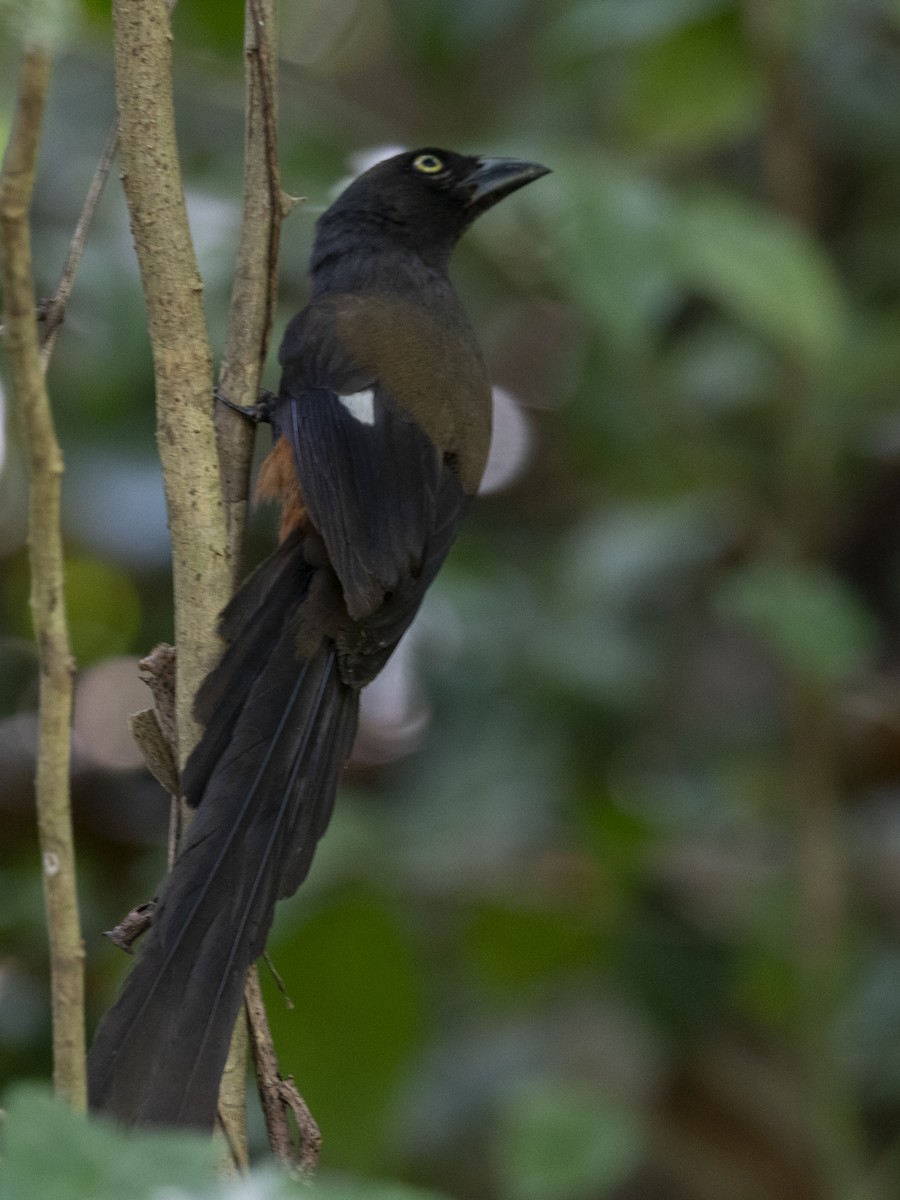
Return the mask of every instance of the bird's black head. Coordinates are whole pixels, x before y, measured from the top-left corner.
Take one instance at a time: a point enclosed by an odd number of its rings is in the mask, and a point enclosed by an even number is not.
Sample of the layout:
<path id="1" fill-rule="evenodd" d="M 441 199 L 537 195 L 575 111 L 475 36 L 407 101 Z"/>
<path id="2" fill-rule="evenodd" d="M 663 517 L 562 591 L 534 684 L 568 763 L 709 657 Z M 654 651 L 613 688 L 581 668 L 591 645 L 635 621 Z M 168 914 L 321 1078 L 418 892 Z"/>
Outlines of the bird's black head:
<path id="1" fill-rule="evenodd" d="M 403 153 L 381 161 L 354 180 L 320 218 L 313 267 L 342 243 L 355 254 L 365 247 L 410 250 L 430 265 L 443 270 L 456 241 L 475 218 L 522 186 L 550 172 L 540 164 L 512 159 L 475 157 L 431 147 Z"/>

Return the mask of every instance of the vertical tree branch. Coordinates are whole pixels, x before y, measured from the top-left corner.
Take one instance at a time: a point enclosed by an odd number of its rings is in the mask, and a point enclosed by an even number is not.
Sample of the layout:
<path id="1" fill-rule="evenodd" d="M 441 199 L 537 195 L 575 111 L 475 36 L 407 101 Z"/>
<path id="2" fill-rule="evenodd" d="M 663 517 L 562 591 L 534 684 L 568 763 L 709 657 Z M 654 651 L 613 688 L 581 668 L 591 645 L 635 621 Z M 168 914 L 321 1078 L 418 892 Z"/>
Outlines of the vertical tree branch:
<path id="1" fill-rule="evenodd" d="M 202 307 L 202 287 L 191 240 L 178 161 L 171 77 L 171 35 L 166 0 L 113 0 L 116 82 L 124 183 L 147 308 L 156 384 L 157 430 L 172 541 L 177 658 L 176 679 L 176 714 L 179 760 L 183 764 L 197 737 L 191 702 L 218 649 L 217 617 L 231 592 L 233 570 L 226 533 L 212 406 L 212 361 Z M 246 1054 L 238 1051 L 227 1072 L 230 1083 L 220 1112 L 228 1142 L 238 1166 L 247 1161 L 242 1082 Z"/>
<path id="2" fill-rule="evenodd" d="M 192 697 L 214 659 L 218 645 L 215 631 L 218 614 L 229 596 L 231 569 L 225 548 L 225 532 L 212 413 L 212 363 L 202 307 L 202 289 L 189 230 L 177 153 L 171 80 L 171 38 L 166 0 L 147 0 L 141 3 L 113 0 L 115 68 L 124 185 L 146 301 L 155 372 L 158 441 L 164 476 L 170 532 L 172 536 L 177 658 L 177 716 L 180 758 L 183 763 L 197 737 L 191 709 Z"/>
<path id="3" fill-rule="evenodd" d="M 222 393 L 235 402 L 251 406 L 256 400 L 272 327 L 277 294 L 277 263 L 282 211 L 277 142 L 277 51 L 276 14 L 277 0 L 246 0 L 244 42 L 245 70 L 245 145 L 242 224 L 219 387 Z M 232 585 L 239 583 L 255 428 L 241 415 L 221 404 L 214 415 L 220 458 L 228 556 L 232 573 Z M 242 1014 L 236 1025 L 220 1091 L 219 1112 L 232 1145 L 245 1144 L 246 1082 L 248 1030 Z"/>
<path id="4" fill-rule="evenodd" d="M 245 7 L 245 82 L 246 96 L 243 212 L 238 253 L 219 388 L 228 399 L 247 406 L 255 403 L 270 338 L 277 296 L 277 261 L 283 211 L 277 144 L 277 73 L 276 0 L 247 0 Z M 245 525 L 254 435 L 254 427 L 241 415 L 221 404 L 216 413 L 229 553 L 237 583 L 240 572 L 241 547 Z"/>
<path id="5" fill-rule="evenodd" d="M 11 364 L 13 387 L 23 420 L 29 463 L 29 537 L 31 572 L 31 604 L 39 651 L 40 699 L 36 799 L 50 946 L 55 1090 L 77 1111 L 86 1108 L 83 952 L 78 913 L 69 790 L 69 759 L 73 669 L 65 615 L 63 555 L 60 521 L 60 496 L 63 465 L 43 380 L 38 337 L 28 220 L 40 130 L 50 70 L 48 53 L 32 47 L 24 55 L 14 122 L 0 177 L 0 242 L 2 246 L 6 344 Z"/>

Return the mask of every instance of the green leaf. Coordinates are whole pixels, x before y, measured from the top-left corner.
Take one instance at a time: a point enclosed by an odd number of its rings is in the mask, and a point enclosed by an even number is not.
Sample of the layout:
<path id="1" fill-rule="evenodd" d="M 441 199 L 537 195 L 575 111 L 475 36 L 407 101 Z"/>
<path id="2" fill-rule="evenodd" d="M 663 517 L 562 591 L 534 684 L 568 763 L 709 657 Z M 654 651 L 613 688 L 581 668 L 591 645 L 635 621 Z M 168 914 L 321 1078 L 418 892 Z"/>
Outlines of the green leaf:
<path id="1" fill-rule="evenodd" d="M 54 1099 L 47 1088 L 24 1084 L 9 1093 L 7 1111 L 2 1124 L 2 1164 L 0 1168 L 0 1200 L 150 1200 L 289 1200 L 313 1195 L 324 1200 L 443 1200 L 439 1195 L 398 1184 L 328 1175 L 320 1176 L 312 1187 L 268 1168 L 225 1184 L 216 1178 L 222 1151 L 204 1135 L 156 1133 L 124 1133 L 104 1121 L 85 1119 Z"/>
<path id="2" fill-rule="evenodd" d="M 797 1019 L 798 991 L 797 966 L 790 954 L 776 944 L 767 930 L 767 936 L 750 941 L 739 947 L 735 971 L 734 993 L 740 1010 L 749 1013 L 754 1020 L 787 1035 Z M 782 924 L 789 919 L 787 913 L 780 913 Z"/>
<path id="3" fill-rule="evenodd" d="M 736 13 L 725 13 L 705 23 L 680 29 L 671 37 L 646 49 L 637 63 L 627 121 L 633 135 L 640 145 L 671 149 L 701 146 L 748 133 L 762 112 L 763 89 L 759 71 L 750 54 Z"/>
<path id="4" fill-rule="evenodd" d="M 497 1143 L 497 1166 L 502 1200 L 575 1200 L 602 1197 L 623 1182 L 635 1167 L 641 1150 L 641 1135 L 635 1118 L 621 1105 L 592 1090 L 551 1080 L 526 1086 L 512 1097 L 503 1111 Z"/>
<path id="5" fill-rule="evenodd" d="M 844 1055 L 851 1077 L 863 1094 L 876 1104 L 894 1106 L 900 1099 L 900 1042 L 896 1036 L 900 1024 L 900 957 L 889 941 L 873 940 L 872 944 L 858 948 L 839 1018 L 839 1028 Z"/>
<path id="6" fill-rule="evenodd" d="M 851 591 L 835 577 L 819 567 L 787 564 L 764 563 L 752 565 L 733 574 L 718 593 L 717 605 L 722 615 L 749 628 L 791 669 L 812 682 L 832 685 L 841 682 L 863 666 L 873 647 L 875 632 L 870 618 Z"/>
<path id="7" fill-rule="evenodd" d="M 587 0 L 583 3 L 569 6 L 563 13 L 557 25 L 550 33 L 551 48 L 559 52 L 581 56 L 663 36 L 685 24 L 728 6 L 729 0 Z"/>
<path id="8" fill-rule="evenodd" d="M 330 1164 L 361 1171 L 382 1164 L 385 1112 L 421 1035 L 423 1021 L 420 970 L 407 930 L 377 893 L 361 888 L 335 895 L 301 925 L 290 926 L 291 909 L 283 908 L 269 948 L 294 1005 L 290 1010 L 262 972 L 264 987 L 272 993 L 269 1014 L 283 1069 L 303 1077 L 303 1093 L 323 1130 L 327 1130 L 326 1153 Z"/>
<path id="9" fill-rule="evenodd" d="M 671 587 L 674 578 L 691 573 L 716 557 L 732 537 L 736 519 L 728 498 L 714 490 L 681 493 L 659 501 L 612 505 L 599 517 L 586 521 L 571 534 L 567 548 L 564 582 L 572 596 L 585 598 L 594 608 L 600 603 L 626 608 L 659 591 Z"/>
<path id="10" fill-rule="evenodd" d="M 174 7 L 172 20 L 173 32 L 177 42 L 203 47 L 204 52 L 233 58 L 241 52 L 243 33 L 243 6 L 239 0 L 221 0 L 215 6 L 191 4 Z"/>
<path id="11" fill-rule="evenodd" d="M 599 935 L 586 923 L 552 912 L 483 906 L 475 911 L 465 935 L 465 951 L 471 967 L 478 978 L 492 988 L 513 990 L 521 995 L 524 987 L 552 976 L 587 968 L 596 969 Z"/>
<path id="12" fill-rule="evenodd" d="M 555 227 L 556 252 L 552 264 L 558 269 L 558 285 L 593 318 L 615 346 L 633 351 L 646 345 L 675 296 L 675 284 L 665 255 L 672 212 L 669 194 L 661 185 L 618 161 L 593 155 L 555 162 L 553 175 L 540 201 L 545 206 L 547 223 Z"/>
<path id="13" fill-rule="evenodd" d="M 104 1122 L 86 1120 L 52 1098 L 46 1089 L 26 1084 L 10 1092 L 3 1128 L 3 1161 L 0 1176 L 0 1200 L 123 1200 L 144 1200 L 163 1188 L 206 1191 L 217 1160 L 217 1151 L 206 1137 L 183 1134 L 125 1135 Z"/>
<path id="14" fill-rule="evenodd" d="M 141 605 L 137 589 L 127 572 L 98 559 L 72 558 L 67 560 L 65 570 L 66 599 L 73 655 L 81 668 L 100 659 L 125 653 L 130 649 L 139 625 Z"/>
<path id="15" fill-rule="evenodd" d="M 297 1189 L 297 1197 L 311 1195 L 318 1200 L 447 1200 L 443 1196 L 431 1191 L 425 1191 L 397 1183 L 370 1182 L 361 1180 L 338 1178 L 330 1178 L 326 1176 L 317 1178 L 312 1188 Z"/>
<path id="16" fill-rule="evenodd" d="M 674 265 L 685 283 L 716 300 L 763 336 L 814 364 L 823 364 L 839 350 L 844 330 L 844 299 L 835 272 L 810 235 L 799 226 L 770 211 L 726 193 L 704 193 L 685 200 L 673 227 Z"/>
<path id="17" fill-rule="evenodd" d="M 103 658 L 124 654 L 130 649 L 140 622 L 141 610 L 140 598 L 132 580 L 126 572 L 97 558 L 67 557 L 65 565 L 65 595 L 69 630 L 73 654 L 80 669 Z M 0 589 L 0 597 L 8 603 L 14 617 L 16 631 L 28 639 L 32 634 L 31 612 L 28 603 L 30 576 L 27 559 L 20 557 L 7 567 Z"/>
<path id="18" fill-rule="evenodd" d="M 729 948 L 669 914 L 633 911 L 623 913 L 619 923 L 619 953 L 622 972 L 633 995 L 639 998 L 640 1007 L 668 1043 L 677 1046 L 689 1046 L 708 1029 L 726 1003 L 731 984 L 732 960 Z"/>

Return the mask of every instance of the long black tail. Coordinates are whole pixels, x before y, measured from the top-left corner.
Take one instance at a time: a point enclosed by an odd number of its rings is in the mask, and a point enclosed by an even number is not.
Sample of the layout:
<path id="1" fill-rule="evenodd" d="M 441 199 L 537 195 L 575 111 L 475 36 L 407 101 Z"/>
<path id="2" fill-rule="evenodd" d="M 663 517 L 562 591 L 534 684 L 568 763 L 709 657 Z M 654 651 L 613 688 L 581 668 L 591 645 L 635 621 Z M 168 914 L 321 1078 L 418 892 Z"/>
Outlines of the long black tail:
<path id="1" fill-rule="evenodd" d="M 197 809 L 174 867 L 164 885 L 147 940 L 119 998 L 98 1028 L 88 1060 L 90 1107 L 109 1113 L 127 1125 L 213 1126 L 218 1089 L 249 966 L 262 952 L 278 898 L 292 893 L 305 876 L 317 842 L 328 824 L 341 771 L 352 746 L 357 716 L 357 693 L 339 678 L 334 645 L 325 638 L 309 639 L 309 598 L 312 577 L 298 534 L 287 540 L 245 584 L 225 611 L 221 628 L 229 647 L 199 693 L 196 712 L 207 728 L 184 773 L 184 792 Z M 297 644 L 300 633 L 309 655 L 298 662 Z"/>

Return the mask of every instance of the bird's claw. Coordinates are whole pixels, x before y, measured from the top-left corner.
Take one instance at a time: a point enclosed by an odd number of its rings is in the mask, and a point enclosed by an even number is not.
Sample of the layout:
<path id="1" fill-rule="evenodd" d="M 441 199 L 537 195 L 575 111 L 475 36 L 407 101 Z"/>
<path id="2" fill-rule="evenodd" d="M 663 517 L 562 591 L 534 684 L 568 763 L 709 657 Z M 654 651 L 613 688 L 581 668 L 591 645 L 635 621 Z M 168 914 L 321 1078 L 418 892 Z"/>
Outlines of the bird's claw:
<path id="1" fill-rule="evenodd" d="M 217 388 L 214 393 L 215 400 L 244 416 L 255 424 L 266 423 L 272 424 L 274 410 L 277 403 L 277 398 L 276 394 L 265 389 L 260 390 L 256 404 L 252 405 L 241 405 L 233 401 Z"/>

